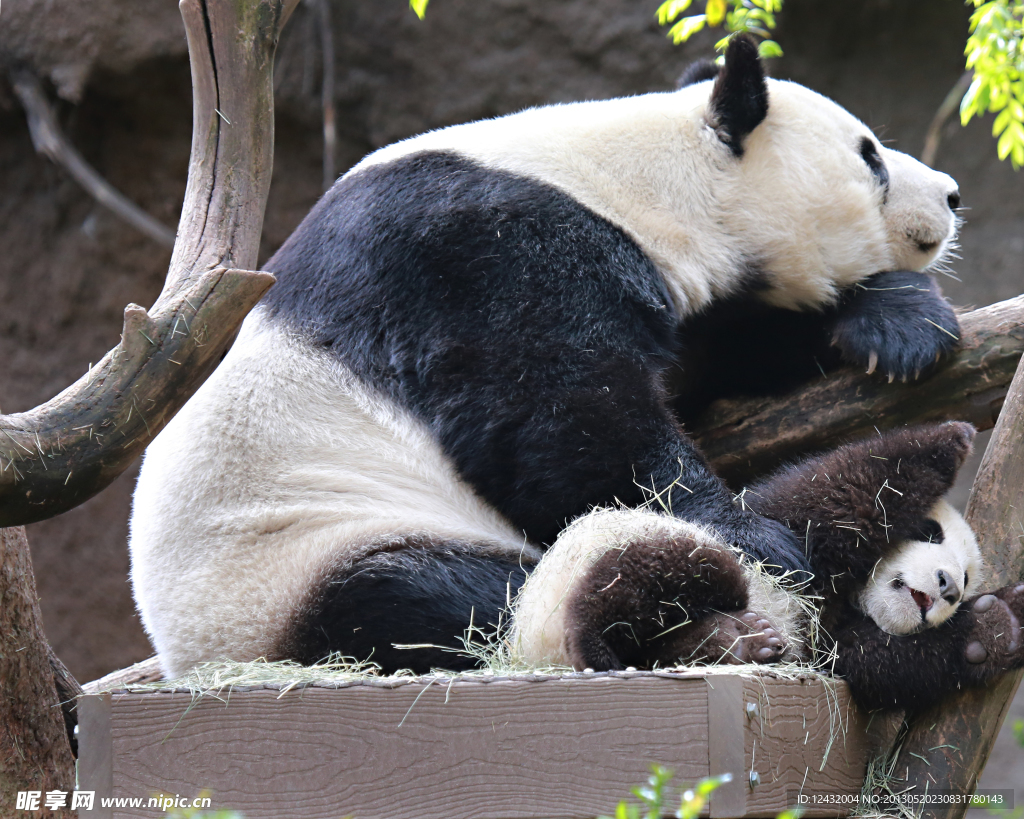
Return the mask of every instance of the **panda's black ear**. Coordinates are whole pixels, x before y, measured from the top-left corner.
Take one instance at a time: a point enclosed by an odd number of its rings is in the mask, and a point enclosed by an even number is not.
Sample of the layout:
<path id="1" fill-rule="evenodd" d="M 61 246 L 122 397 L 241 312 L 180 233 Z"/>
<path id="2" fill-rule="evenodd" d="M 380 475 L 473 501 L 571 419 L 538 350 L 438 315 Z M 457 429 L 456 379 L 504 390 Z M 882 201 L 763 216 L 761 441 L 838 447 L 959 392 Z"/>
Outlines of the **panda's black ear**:
<path id="1" fill-rule="evenodd" d="M 743 156 L 743 139 L 761 123 L 767 115 L 769 100 L 765 74 L 755 41 L 747 35 L 736 35 L 731 38 L 726 51 L 724 69 L 719 73 L 712 92 L 709 104 L 709 115 L 720 139 L 729 146 L 736 157 Z"/>
<path id="2" fill-rule="evenodd" d="M 677 90 L 697 83 L 717 78 L 720 73 L 720 68 L 716 63 L 708 59 L 701 59 L 692 63 L 685 69 L 676 82 L 676 88 Z"/>

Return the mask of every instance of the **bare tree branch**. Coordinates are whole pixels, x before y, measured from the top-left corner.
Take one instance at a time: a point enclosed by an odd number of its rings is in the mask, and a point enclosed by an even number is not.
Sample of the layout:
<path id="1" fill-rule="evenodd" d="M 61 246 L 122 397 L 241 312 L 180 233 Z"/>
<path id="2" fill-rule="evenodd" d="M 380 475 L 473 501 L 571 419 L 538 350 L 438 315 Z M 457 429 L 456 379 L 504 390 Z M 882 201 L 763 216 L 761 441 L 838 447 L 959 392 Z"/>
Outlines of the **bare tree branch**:
<path id="1" fill-rule="evenodd" d="M 921 162 L 933 168 L 937 153 L 941 141 L 942 129 L 949 118 L 958 108 L 973 79 L 973 71 L 966 71 L 958 80 L 947 94 L 934 115 L 927 131 L 921 156 Z"/>
<path id="2" fill-rule="evenodd" d="M 335 64 L 334 41 L 330 0 L 315 0 L 319 12 L 321 32 L 322 76 L 323 158 L 323 190 L 329 190 L 335 182 L 336 133 L 334 96 L 335 90 Z"/>
<path id="3" fill-rule="evenodd" d="M 61 166 L 95 199 L 125 221 L 166 247 L 174 247 L 175 232 L 147 213 L 118 191 L 89 164 L 73 146 L 61 130 L 54 112 L 36 76 L 27 69 L 20 67 L 11 70 L 10 76 L 12 84 L 25 110 L 34 147 L 38 153 L 42 153 Z"/>
<path id="4" fill-rule="evenodd" d="M 882 429 L 910 423 L 951 419 L 969 421 L 980 429 L 992 428 L 1024 349 L 1024 295 L 961 315 L 962 346 L 955 358 L 932 376 L 910 384 L 892 383 L 845 367 L 782 398 L 716 402 L 690 430 L 717 473 L 735 488 L 777 467 L 780 462 Z"/>
<path id="5" fill-rule="evenodd" d="M 194 88 L 193 147 L 181 220 L 164 289 L 150 311 L 131 304 L 126 309 L 122 341 L 74 385 L 49 402 L 27 412 L 0 417 L 0 527 L 42 520 L 80 504 L 113 481 L 136 457 L 216 367 L 245 316 L 275 280 L 269 273 L 254 272 L 272 166 L 273 144 L 273 57 L 280 31 L 299 0 L 182 0 L 180 4 L 188 38 Z"/>

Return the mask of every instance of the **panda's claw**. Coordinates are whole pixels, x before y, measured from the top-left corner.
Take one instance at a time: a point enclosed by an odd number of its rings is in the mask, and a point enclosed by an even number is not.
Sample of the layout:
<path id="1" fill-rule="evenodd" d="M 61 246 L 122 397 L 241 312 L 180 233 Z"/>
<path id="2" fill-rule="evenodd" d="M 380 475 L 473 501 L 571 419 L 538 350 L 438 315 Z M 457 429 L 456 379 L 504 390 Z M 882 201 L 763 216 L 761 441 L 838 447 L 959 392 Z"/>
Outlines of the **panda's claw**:
<path id="1" fill-rule="evenodd" d="M 844 360 L 852 364 L 865 367 L 868 374 L 879 372 L 889 377 L 891 383 L 897 377 L 906 380 L 917 378 L 955 350 L 959 344 L 960 328 L 954 311 L 942 296 L 934 279 L 927 274 L 911 271 L 890 271 L 874 275 L 867 280 L 870 285 L 848 291 L 830 328 L 833 345 L 838 347 Z"/>

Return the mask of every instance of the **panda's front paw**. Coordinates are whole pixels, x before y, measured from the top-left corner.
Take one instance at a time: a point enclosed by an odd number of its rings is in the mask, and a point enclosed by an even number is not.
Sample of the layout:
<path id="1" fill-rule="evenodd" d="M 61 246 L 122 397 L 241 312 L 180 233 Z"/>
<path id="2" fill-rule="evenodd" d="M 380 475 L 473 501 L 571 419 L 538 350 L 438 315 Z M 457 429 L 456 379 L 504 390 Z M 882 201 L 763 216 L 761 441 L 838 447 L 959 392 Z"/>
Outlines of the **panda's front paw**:
<path id="1" fill-rule="evenodd" d="M 832 341 L 848 363 L 863 366 L 869 374 L 877 371 L 890 381 L 915 379 L 956 350 L 959 344 L 960 330 L 954 310 L 943 297 L 934 278 L 926 274 L 909 271 L 891 271 L 878 274 L 855 286 L 841 304 L 832 326 Z"/>
<path id="2" fill-rule="evenodd" d="M 758 561 L 762 562 L 768 570 L 780 575 L 796 572 L 795 579 L 799 581 L 809 578 L 812 573 L 810 565 L 803 551 L 803 545 L 796 535 L 781 523 L 752 513 L 748 513 L 738 520 L 725 523 L 713 522 L 712 526 L 724 540 Z"/>

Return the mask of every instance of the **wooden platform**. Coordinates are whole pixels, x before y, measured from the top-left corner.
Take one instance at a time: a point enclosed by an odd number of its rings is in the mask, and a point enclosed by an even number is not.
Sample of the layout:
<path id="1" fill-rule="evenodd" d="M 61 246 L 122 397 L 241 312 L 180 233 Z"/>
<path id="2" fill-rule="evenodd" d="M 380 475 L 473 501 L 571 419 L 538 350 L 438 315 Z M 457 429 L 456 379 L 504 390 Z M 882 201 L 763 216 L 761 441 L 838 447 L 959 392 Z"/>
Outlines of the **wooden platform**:
<path id="1" fill-rule="evenodd" d="M 710 774 L 733 773 L 734 781 L 713 794 L 710 817 L 772 817 L 793 803 L 796 794 L 858 794 L 870 749 L 863 716 L 851 704 L 845 685 L 811 676 L 788 681 L 768 675 L 690 671 L 454 678 L 368 679 L 333 687 L 317 684 L 283 693 L 275 685 L 194 697 L 183 691 L 90 694 L 80 702 L 80 789 L 97 791 L 95 817 L 161 816 L 159 808 L 99 810 L 100 796 L 148 797 L 158 793 L 187 796 L 210 791 L 213 809 L 238 809 L 249 819 L 352 816 L 358 819 L 529 819 L 582 818 L 611 813 L 630 788 L 644 781 L 652 762 L 672 768 L 680 787 Z M 811 810 L 805 816 L 845 815 L 846 811 Z"/>

